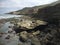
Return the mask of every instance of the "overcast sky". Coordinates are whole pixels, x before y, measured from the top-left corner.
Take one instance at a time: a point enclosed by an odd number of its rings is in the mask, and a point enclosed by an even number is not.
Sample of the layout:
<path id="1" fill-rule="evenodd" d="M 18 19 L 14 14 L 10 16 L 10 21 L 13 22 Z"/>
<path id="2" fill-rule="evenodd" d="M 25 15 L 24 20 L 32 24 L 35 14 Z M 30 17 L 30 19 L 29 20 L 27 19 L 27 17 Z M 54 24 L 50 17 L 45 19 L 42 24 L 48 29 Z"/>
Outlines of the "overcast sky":
<path id="1" fill-rule="evenodd" d="M 33 6 L 42 5 L 54 2 L 54 1 L 58 1 L 56 0 L 0 0 L 0 13 L 10 12 L 11 11 L 18 10 L 25 7 L 32 7 Z"/>

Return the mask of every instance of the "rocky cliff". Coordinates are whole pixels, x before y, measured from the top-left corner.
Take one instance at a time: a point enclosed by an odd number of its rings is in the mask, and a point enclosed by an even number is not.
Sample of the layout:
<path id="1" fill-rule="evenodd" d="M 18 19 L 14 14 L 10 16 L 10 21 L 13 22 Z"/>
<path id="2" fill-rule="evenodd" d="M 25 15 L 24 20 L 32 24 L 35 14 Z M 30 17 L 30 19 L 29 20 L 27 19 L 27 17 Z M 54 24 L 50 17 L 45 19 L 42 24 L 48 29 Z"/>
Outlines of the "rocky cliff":
<path id="1" fill-rule="evenodd" d="M 46 7 L 38 10 L 38 14 L 37 12 L 39 19 L 40 17 L 43 18 L 59 18 L 60 20 L 59 16 L 60 18 L 60 3 L 55 3 L 55 5 L 49 6 Z"/>
<path id="2" fill-rule="evenodd" d="M 17 11 L 11 12 L 8 14 L 18 14 L 16 15 L 24 14 L 22 15 L 29 14 L 33 14 L 37 13 L 38 9 L 44 8 L 45 7 L 49 5 L 47 4 L 45 5 L 43 5 L 31 7 L 26 7 L 22 9 Z"/>
<path id="3" fill-rule="evenodd" d="M 57 1 L 50 4 L 47 4 L 38 6 L 30 7 L 26 7 L 22 9 L 17 11 L 11 12 L 8 14 L 18 14 L 16 15 L 25 14 L 23 15 L 28 14 L 35 14 L 39 11 L 38 10 L 42 9 L 40 10 L 44 9 L 42 10 L 46 9 L 44 8 L 53 7 L 59 4 L 60 2 L 60 1 Z M 40 11 L 39 13 L 41 13 Z M 49 9 L 50 9 L 51 8 L 49 8 Z M 47 10 L 48 10 L 48 9 L 47 8 Z M 53 10 L 54 10 L 54 9 L 53 8 Z"/>

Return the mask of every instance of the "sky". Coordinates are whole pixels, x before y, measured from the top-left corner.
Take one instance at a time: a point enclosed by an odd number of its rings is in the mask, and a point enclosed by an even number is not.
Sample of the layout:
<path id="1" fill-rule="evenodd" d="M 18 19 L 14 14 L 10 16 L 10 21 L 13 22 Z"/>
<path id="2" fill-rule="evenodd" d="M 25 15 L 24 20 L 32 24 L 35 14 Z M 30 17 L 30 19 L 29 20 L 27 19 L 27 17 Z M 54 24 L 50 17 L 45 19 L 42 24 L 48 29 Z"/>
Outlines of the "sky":
<path id="1" fill-rule="evenodd" d="M 0 13 L 5 13 L 13 11 L 19 10 L 25 7 L 29 7 L 41 5 L 52 3 L 53 2 L 58 0 L 0 0 Z"/>

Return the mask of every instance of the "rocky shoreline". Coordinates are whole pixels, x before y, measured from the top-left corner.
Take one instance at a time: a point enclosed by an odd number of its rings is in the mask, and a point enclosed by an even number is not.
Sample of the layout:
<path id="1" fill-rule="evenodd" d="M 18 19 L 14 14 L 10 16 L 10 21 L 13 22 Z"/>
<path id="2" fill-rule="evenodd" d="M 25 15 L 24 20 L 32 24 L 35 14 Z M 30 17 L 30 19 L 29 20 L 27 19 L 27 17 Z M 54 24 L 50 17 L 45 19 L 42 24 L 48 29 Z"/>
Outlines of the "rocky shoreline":
<path id="1" fill-rule="evenodd" d="M 59 35 L 60 33 L 59 27 L 56 24 L 52 23 L 50 24 L 49 22 L 46 23 L 45 21 L 37 20 L 35 19 L 35 20 L 31 18 L 29 18 L 27 19 L 27 17 L 26 17 L 18 22 L 15 23 L 13 29 L 19 37 L 19 39 L 22 43 L 26 43 L 26 45 L 28 45 L 28 43 L 30 43 L 30 45 L 60 45 L 60 41 L 59 40 L 60 40 L 60 38 L 59 38 L 60 36 Z M 33 26 L 31 26 L 31 23 Z M 38 21 L 38 23 L 36 23 Z M 21 45 L 20 43 L 19 45 Z M 31 20 L 30 19 L 31 19 Z M 31 26 L 31 27 L 30 26 Z M 27 42 L 27 43 L 26 42 Z"/>
<path id="2" fill-rule="evenodd" d="M 38 19 L 31 18 L 31 17 L 25 16 L 18 19 L 18 20 L 13 20 L 10 23 L 13 24 L 13 26 L 10 26 L 8 27 L 10 29 L 7 31 L 7 33 L 4 34 L 8 36 L 5 37 L 5 39 L 9 40 L 10 41 L 11 39 L 13 39 L 18 42 L 18 45 L 60 45 L 60 30 L 59 30 L 60 29 L 58 25 L 56 25 L 55 23 L 51 23 L 51 24 L 49 22 L 46 22 Z M 15 39 L 17 39 L 17 40 L 15 40 Z M 16 38 L 15 37 L 16 37 Z M 17 41 L 18 40 L 18 41 Z"/>
<path id="3" fill-rule="evenodd" d="M 6 19 L 0 19 L 0 28 L 7 22 Z"/>

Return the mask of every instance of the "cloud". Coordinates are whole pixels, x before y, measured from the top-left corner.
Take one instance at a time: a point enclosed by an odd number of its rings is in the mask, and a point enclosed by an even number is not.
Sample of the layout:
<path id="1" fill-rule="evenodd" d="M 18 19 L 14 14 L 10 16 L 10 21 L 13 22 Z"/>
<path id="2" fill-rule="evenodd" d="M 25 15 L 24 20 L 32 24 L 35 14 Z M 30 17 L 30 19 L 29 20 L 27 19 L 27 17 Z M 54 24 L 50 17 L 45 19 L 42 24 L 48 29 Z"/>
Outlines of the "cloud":
<path id="1" fill-rule="evenodd" d="M 29 7 L 37 5 L 47 4 L 53 2 L 58 0 L 31 0 L 33 1 L 29 0 L 0 0 L 0 7 Z"/>
<path id="2" fill-rule="evenodd" d="M 47 4 L 58 0 L 10 0 L 16 4 L 16 6 L 20 7 L 18 6 L 25 7 L 30 7 L 28 6 L 32 7 L 30 6 L 40 5 Z"/>
<path id="3" fill-rule="evenodd" d="M 0 13 L 6 13 L 11 11 L 20 10 L 21 8 L 34 6 L 46 4 L 56 1 L 58 0 L 0 0 Z"/>

